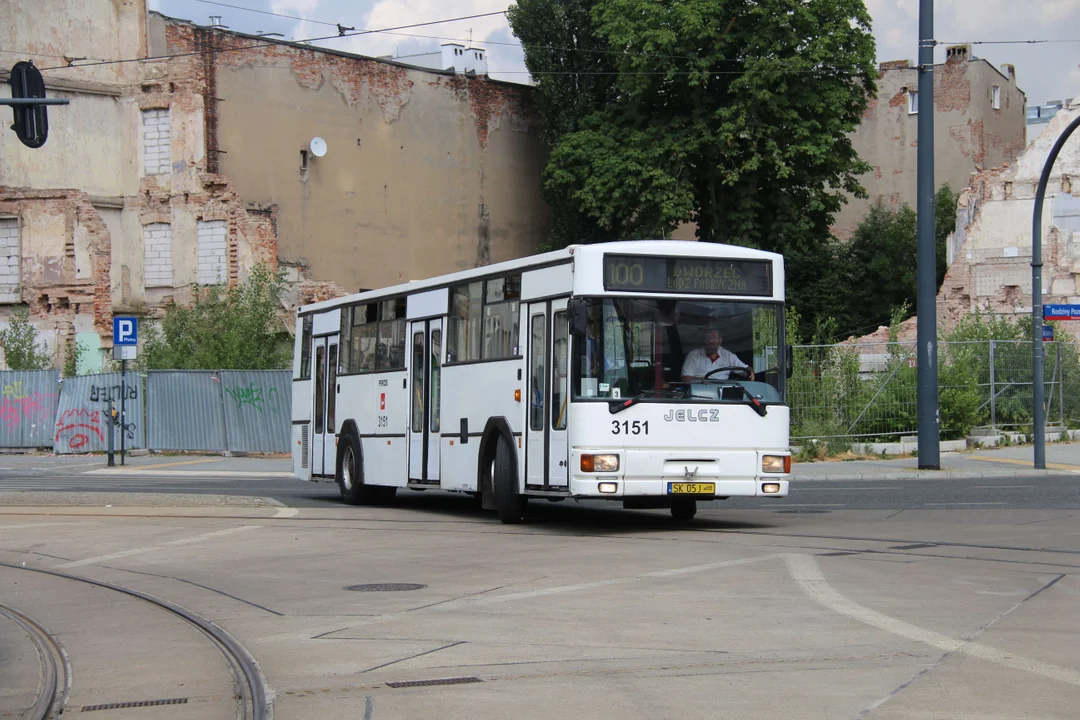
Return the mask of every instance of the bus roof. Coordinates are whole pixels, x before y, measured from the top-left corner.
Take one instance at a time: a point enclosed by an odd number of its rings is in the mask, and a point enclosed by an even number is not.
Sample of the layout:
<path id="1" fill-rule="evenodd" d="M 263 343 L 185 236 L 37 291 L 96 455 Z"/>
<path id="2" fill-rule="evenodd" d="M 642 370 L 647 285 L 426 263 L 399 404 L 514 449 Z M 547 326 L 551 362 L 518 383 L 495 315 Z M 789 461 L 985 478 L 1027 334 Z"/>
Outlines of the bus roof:
<path id="1" fill-rule="evenodd" d="M 302 315 L 366 301 L 371 301 L 459 284 L 475 279 L 502 275 L 508 272 L 571 262 L 576 254 L 593 254 L 616 253 L 661 256 L 682 256 L 782 260 L 780 254 L 739 246 L 693 241 L 657 240 L 634 240 L 569 246 L 563 249 L 420 280 L 415 280 L 400 284 L 340 297 L 299 307 L 297 312 Z"/>

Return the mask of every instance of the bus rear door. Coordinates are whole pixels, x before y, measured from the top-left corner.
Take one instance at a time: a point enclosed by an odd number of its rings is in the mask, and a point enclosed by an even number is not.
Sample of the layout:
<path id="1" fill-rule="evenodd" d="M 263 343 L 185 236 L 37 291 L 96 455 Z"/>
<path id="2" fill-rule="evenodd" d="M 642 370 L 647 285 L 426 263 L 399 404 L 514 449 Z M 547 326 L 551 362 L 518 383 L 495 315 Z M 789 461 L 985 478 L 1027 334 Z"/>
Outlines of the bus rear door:
<path id="1" fill-rule="evenodd" d="M 336 445 L 335 438 L 338 349 L 337 336 L 314 338 L 314 429 L 311 442 L 312 452 L 312 475 L 334 476 L 336 472 Z"/>
<path id="2" fill-rule="evenodd" d="M 410 385 L 409 484 L 438 484 L 440 480 L 440 434 L 441 430 L 440 399 L 442 352 L 442 319 L 411 322 L 411 349 L 409 373 Z"/>

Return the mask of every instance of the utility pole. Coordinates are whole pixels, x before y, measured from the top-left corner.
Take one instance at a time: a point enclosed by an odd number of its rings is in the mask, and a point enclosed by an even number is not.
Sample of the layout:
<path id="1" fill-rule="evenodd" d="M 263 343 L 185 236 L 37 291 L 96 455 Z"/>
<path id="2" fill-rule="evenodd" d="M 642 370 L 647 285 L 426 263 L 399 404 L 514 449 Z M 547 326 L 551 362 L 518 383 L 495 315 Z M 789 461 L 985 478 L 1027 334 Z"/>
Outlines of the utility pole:
<path id="1" fill-rule="evenodd" d="M 917 350 L 918 372 L 917 405 L 918 440 L 918 465 L 920 469 L 940 470 L 937 349 L 936 326 L 936 292 L 934 152 L 934 47 L 933 0 L 920 0 L 918 78 L 917 232 Z"/>

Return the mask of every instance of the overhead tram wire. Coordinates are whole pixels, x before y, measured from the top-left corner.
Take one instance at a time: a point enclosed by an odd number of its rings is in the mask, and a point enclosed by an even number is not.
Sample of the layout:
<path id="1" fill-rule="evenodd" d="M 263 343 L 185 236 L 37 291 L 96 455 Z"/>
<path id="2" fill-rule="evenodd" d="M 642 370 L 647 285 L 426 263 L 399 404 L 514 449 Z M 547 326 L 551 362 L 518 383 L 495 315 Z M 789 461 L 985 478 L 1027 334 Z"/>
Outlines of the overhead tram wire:
<path id="1" fill-rule="evenodd" d="M 354 37 L 412 28 L 421 27 L 499 15 L 504 15 L 506 11 L 499 11 L 410 24 L 387 28 L 340 33 L 328 36 L 311 38 L 295 41 L 284 41 L 284 44 L 302 44 L 348 37 Z M 190 52 L 140 58 L 132 58 L 41 68 L 42 73 L 46 71 L 140 62 L 152 62 L 184 57 L 189 57 L 201 55 L 201 51 Z M 242 51 L 281 45 L 282 41 L 276 42 L 258 42 L 240 47 L 216 49 L 217 54 L 231 52 Z"/>
<path id="2" fill-rule="evenodd" d="M 317 24 L 332 27 L 343 27 L 341 23 L 335 23 L 309 18 L 295 16 L 220 2 L 216 0 L 194 0 L 197 2 L 259 14 Z M 699 59 L 699 56 L 687 55 L 677 55 L 654 53 L 630 53 L 618 50 L 590 49 L 548 45 L 535 45 L 537 49 L 558 50 L 587 53 L 624 55 L 631 54 L 652 57 L 661 57 L 675 59 Z M 394 32 L 390 30 L 371 31 L 395 36 L 472 43 L 472 39 L 446 37 Z M 525 48 L 521 42 L 512 42 L 485 40 L 484 45 L 495 45 L 520 48 Z M 495 15 L 506 13 L 504 11 L 493 13 Z M 730 62 L 739 62 L 732 59 Z"/>
<path id="3" fill-rule="evenodd" d="M 1042 39 L 1038 40 L 986 40 L 964 41 L 948 41 L 942 40 L 934 42 L 937 45 L 978 45 L 1001 44 L 1056 44 L 1061 43 L 1065 44 L 1080 43 L 1080 39 Z"/>

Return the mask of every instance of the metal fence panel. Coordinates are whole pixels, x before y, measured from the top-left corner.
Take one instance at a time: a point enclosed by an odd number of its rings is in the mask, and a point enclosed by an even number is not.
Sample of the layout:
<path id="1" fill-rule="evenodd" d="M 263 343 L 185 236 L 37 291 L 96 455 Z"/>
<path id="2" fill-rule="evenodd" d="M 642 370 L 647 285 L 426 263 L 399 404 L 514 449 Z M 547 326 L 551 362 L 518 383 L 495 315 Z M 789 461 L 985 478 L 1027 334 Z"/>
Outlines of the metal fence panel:
<path id="1" fill-rule="evenodd" d="M 53 446 L 53 433 L 59 394 L 58 380 L 59 372 L 52 370 L 42 371 L 0 371 L 0 387 L 2 391 L 0 398 L 0 448 L 44 448 Z"/>
<path id="2" fill-rule="evenodd" d="M 917 433 L 917 359 L 913 343 L 883 343 L 796 347 L 793 374 L 788 387 L 793 439 L 840 437 L 884 437 Z M 942 437 L 956 437 L 973 427 L 1010 429 L 1030 426 L 1032 419 L 1032 342 L 1023 340 L 982 340 L 939 343 L 938 386 Z M 1080 422 L 1080 359 L 1074 343 L 1044 342 L 1046 416 L 1048 422 L 1064 424 Z"/>
<path id="3" fill-rule="evenodd" d="M 55 451 L 59 453 L 78 453 L 107 451 L 108 447 L 108 413 L 111 400 L 119 413 L 121 402 L 121 373 L 110 373 L 66 378 L 62 380 L 53 438 Z M 144 397 L 142 375 L 129 372 L 126 377 L 125 421 L 126 449 L 145 448 Z M 120 449 L 120 428 L 116 427 L 115 448 Z"/>
<path id="4" fill-rule="evenodd" d="M 245 371 L 229 370 L 220 372 L 223 394 L 228 450 L 232 452 L 286 452 L 290 451 L 291 419 L 291 371 Z"/>
<path id="5" fill-rule="evenodd" d="M 223 451 L 227 449 L 224 412 L 220 374 L 215 371 L 150 371 L 147 375 L 147 445 L 155 450 Z"/>

